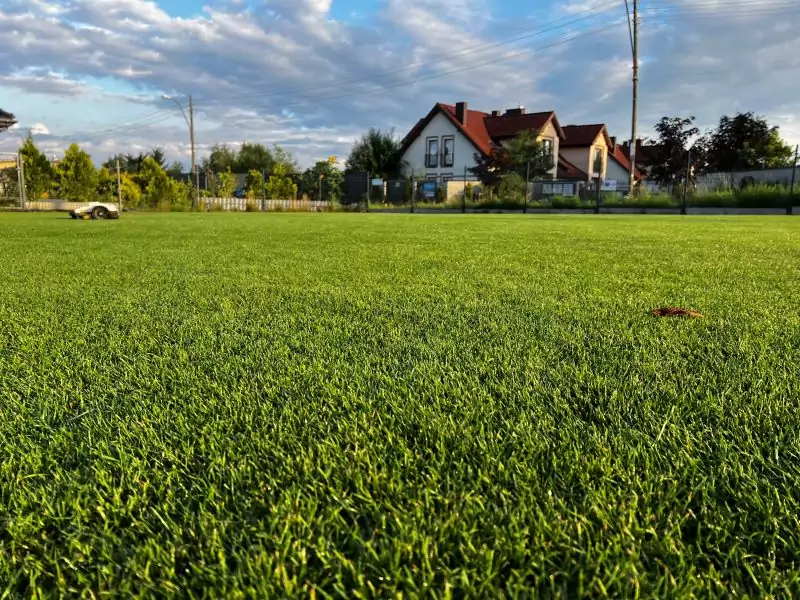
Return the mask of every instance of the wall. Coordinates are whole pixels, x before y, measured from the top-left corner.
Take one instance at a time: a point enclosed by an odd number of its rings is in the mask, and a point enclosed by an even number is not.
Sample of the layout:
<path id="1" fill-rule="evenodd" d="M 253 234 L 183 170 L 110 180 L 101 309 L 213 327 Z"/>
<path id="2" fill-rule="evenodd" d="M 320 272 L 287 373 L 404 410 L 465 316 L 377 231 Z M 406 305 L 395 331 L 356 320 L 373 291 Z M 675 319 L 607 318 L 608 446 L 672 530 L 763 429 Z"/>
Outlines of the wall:
<path id="1" fill-rule="evenodd" d="M 560 141 L 555 127 L 551 121 L 541 131 L 538 139 L 551 139 L 553 146 L 553 160 L 554 164 L 553 168 L 550 172 L 552 178 L 557 179 L 557 166 L 560 149 Z"/>
<path id="2" fill-rule="evenodd" d="M 601 174 L 601 179 L 612 178 L 607 176 L 607 170 L 609 161 L 608 156 L 608 148 L 603 135 L 599 135 L 591 147 L 581 147 L 563 148 L 560 153 L 564 158 L 592 177 L 593 148 L 601 148 L 603 152 L 603 168 Z"/>
<path id="3" fill-rule="evenodd" d="M 464 181 L 462 175 L 462 179 L 448 181 L 446 185 L 446 199 L 449 200 L 462 199 L 465 187 L 467 183 L 471 184 L 473 189 L 473 194 L 477 194 L 480 193 L 481 189 L 480 183 L 475 181 Z"/>
<path id="4" fill-rule="evenodd" d="M 612 158 L 608 158 L 606 169 L 605 179 L 610 180 L 617 180 L 617 189 L 627 191 L 629 187 L 629 171 Z"/>
<path id="5" fill-rule="evenodd" d="M 463 180 L 465 167 L 469 169 L 475 166 L 474 155 L 477 151 L 473 144 L 466 138 L 448 118 L 441 113 L 437 113 L 404 153 L 403 158 L 407 165 L 405 175 L 410 175 L 413 168 L 414 175 L 431 176 L 450 175 L 455 178 Z M 439 137 L 439 148 L 440 154 L 443 146 L 442 136 L 454 136 L 454 144 L 453 167 L 425 168 L 425 156 L 427 152 L 427 137 Z M 475 178 L 468 170 L 467 176 L 470 180 Z"/>

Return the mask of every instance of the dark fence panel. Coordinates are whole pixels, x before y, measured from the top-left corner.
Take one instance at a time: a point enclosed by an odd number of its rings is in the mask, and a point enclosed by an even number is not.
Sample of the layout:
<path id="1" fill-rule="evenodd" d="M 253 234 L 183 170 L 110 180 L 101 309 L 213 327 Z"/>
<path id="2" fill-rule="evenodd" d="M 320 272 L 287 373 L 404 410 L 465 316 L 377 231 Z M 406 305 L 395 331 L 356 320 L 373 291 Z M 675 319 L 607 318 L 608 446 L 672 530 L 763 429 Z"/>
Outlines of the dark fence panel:
<path id="1" fill-rule="evenodd" d="M 369 190 L 369 184 L 370 182 L 368 173 L 358 172 L 345 173 L 343 186 L 341 203 L 345 205 L 357 204 L 365 201 Z"/>

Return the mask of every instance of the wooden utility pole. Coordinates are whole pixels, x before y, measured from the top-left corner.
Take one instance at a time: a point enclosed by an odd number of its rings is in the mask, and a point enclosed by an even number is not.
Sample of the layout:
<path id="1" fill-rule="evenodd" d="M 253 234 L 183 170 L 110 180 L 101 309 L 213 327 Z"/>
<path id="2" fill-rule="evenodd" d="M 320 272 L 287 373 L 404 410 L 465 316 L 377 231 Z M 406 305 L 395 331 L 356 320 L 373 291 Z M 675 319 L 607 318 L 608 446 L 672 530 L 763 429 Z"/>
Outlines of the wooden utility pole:
<path id="1" fill-rule="evenodd" d="M 632 118 L 632 124 L 630 150 L 629 194 L 633 195 L 635 188 L 635 176 L 637 128 L 638 108 L 638 82 L 639 76 L 638 53 L 638 0 L 633 0 L 632 48 L 633 68 Z"/>
<path id="2" fill-rule="evenodd" d="M 116 161 L 116 169 L 118 189 L 118 207 L 121 216 L 122 210 L 122 201 L 121 184 L 120 163 L 118 158 Z"/>
<path id="3" fill-rule="evenodd" d="M 196 146 L 195 137 L 194 114 L 194 109 L 192 96 L 191 93 L 188 97 L 189 123 L 191 152 L 191 169 L 195 176 L 196 192 L 196 197 L 193 201 L 193 208 L 200 205 L 200 185 L 199 170 L 196 163 Z"/>

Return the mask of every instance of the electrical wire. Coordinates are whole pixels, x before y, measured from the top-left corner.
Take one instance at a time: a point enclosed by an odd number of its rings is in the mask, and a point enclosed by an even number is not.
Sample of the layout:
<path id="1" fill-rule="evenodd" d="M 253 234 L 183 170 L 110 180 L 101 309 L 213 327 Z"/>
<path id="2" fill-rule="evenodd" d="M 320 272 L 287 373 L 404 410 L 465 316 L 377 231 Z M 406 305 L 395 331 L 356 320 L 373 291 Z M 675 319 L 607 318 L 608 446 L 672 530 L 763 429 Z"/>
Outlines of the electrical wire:
<path id="1" fill-rule="evenodd" d="M 527 33 L 518 34 L 503 41 L 489 42 L 467 47 L 456 53 L 444 56 L 436 60 L 416 65 L 410 65 L 348 79 L 343 79 L 307 87 L 271 92 L 258 92 L 229 96 L 228 99 L 243 99 L 253 97 L 267 97 L 285 95 L 295 95 L 299 93 L 333 87 L 337 88 L 349 84 L 369 81 L 376 78 L 382 78 L 395 73 L 423 69 L 458 58 L 512 44 L 521 40 L 551 32 L 598 16 L 611 10 L 616 6 L 616 2 L 603 2 L 577 12 L 573 14 L 595 13 L 584 17 L 555 20 L 547 23 L 548 27 L 532 30 L 522 30 Z"/>

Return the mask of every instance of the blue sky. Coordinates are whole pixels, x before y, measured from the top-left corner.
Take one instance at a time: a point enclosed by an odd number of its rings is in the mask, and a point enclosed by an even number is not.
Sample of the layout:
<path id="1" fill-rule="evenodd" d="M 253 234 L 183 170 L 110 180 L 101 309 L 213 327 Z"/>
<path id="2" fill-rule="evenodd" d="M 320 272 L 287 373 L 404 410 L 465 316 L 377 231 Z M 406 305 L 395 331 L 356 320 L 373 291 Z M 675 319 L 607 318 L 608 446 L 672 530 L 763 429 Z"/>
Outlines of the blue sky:
<path id="1" fill-rule="evenodd" d="M 304 165 L 333 154 L 345 157 L 353 140 L 369 127 L 392 128 L 401 136 L 436 102 L 468 101 L 473 108 L 490 111 L 523 104 L 530 110 L 555 110 L 562 124 L 605 123 L 618 139 L 630 136 L 631 55 L 623 0 L 575 0 L 534 2 L 517 0 L 293 0 L 187 2 L 180 0 L 5 0 L 0 7 L 0 105 L 18 117 L 22 131 L 37 124 L 37 141 L 47 152 L 59 152 L 76 140 L 99 161 L 116 151 L 135 152 L 162 145 L 170 157 L 186 161 L 189 152 L 186 126 L 174 104 L 161 98 L 165 92 L 185 101 L 187 93 L 195 98 L 200 155 L 217 142 L 236 144 L 246 140 L 286 146 Z M 791 143 L 800 143 L 800 7 L 795 0 L 641 0 L 641 80 L 640 131 L 647 136 L 661 116 L 696 116 L 701 128 L 712 127 L 721 115 L 749 109 L 768 117 Z M 19 142 L 19 131 L 0 135 L 0 150 L 11 149 Z"/>

